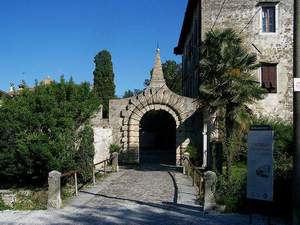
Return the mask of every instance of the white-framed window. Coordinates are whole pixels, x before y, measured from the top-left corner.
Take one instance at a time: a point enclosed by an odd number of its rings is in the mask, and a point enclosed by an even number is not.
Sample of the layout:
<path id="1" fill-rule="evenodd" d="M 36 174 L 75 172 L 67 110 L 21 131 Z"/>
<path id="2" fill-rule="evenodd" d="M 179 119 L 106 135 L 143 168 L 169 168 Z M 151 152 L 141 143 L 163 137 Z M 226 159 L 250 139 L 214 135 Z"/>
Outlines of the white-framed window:
<path id="1" fill-rule="evenodd" d="M 278 20 L 279 22 L 278 13 L 278 4 L 274 3 L 264 3 L 260 5 L 261 9 L 260 18 L 260 33 L 263 34 L 276 34 L 278 31 Z"/>
<path id="2" fill-rule="evenodd" d="M 260 81 L 261 87 L 266 89 L 268 92 L 269 93 L 277 93 L 278 86 L 277 75 L 277 64 L 273 63 L 261 63 L 260 72 Z"/>

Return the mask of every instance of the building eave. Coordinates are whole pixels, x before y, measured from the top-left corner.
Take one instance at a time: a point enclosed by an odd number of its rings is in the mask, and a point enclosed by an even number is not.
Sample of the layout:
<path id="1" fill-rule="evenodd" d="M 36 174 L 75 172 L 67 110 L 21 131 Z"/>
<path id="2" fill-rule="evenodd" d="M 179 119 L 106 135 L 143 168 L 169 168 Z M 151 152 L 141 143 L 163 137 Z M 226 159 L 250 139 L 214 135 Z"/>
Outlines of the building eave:
<path id="1" fill-rule="evenodd" d="M 199 2 L 201 2 L 201 0 L 189 0 L 187 6 L 185 13 L 183 24 L 177 47 L 174 48 L 174 54 L 178 55 L 182 55 L 183 53 L 184 46 L 186 39 L 187 36 L 190 30 L 191 24 L 193 21 L 193 14 L 194 10 L 198 3 Z"/>

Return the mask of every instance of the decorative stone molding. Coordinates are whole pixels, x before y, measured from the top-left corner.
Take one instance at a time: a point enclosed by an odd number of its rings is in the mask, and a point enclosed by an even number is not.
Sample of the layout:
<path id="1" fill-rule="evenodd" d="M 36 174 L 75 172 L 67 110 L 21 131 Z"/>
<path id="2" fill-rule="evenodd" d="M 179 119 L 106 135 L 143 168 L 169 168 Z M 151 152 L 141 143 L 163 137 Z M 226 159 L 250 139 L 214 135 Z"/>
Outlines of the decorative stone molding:
<path id="1" fill-rule="evenodd" d="M 176 158 L 177 164 L 181 164 L 181 157 L 187 147 L 186 140 L 193 136 L 196 131 L 189 127 L 191 122 L 190 119 L 192 117 L 199 107 L 198 102 L 194 99 L 178 95 L 170 90 L 167 86 L 163 77 L 162 68 L 160 57 L 160 51 L 157 49 L 153 72 L 151 77 L 150 86 L 146 88 L 143 92 L 136 96 L 130 98 L 110 101 L 110 124 L 114 131 L 115 142 L 121 144 L 123 154 L 124 153 L 129 152 L 137 156 L 135 162 L 139 162 L 139 139 L 140 123 L 144 115 L 153 110 L 157 111 L 161 110 L 166 112 L 172 116 L 176 124 Z"/>

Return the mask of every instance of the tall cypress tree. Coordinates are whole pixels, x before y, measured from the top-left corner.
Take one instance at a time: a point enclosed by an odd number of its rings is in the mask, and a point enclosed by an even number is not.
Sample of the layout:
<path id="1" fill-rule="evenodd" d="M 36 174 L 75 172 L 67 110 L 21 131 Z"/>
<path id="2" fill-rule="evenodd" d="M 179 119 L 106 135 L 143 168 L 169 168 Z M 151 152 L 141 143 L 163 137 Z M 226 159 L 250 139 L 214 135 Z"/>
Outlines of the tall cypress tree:
<path id="1" fill-rule="evenodd" d="M 113 66 L 110 52 L 106 50 L 103 50 L 97 54 L 94 59 L 95 67 L 95 69 L 93 73 L 94 75 L 94 91 L 101 101 L 103 105 L 103 111 L 104 117 L 108 117 L 109 105 L 109 100 L 115 97 L 115 90 L 114 77 Z"/>

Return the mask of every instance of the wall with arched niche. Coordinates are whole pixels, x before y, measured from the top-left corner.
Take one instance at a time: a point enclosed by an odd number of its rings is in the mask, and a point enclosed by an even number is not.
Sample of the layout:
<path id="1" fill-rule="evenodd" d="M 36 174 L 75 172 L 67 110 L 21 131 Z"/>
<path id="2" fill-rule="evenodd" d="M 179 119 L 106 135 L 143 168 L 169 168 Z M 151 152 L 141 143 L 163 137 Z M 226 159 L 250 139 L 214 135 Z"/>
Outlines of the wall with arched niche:
<path id="1" fill-rule="evenodd" d="M 181 96 L 174 93 L 165 85 L 161 87 L 149 87 L 138 95 L 130 98 L 114 100 L 110 100 L 109 117 L 109 123 L 113 130 L 113 142 L 120 145 L 122 149 L 123 160 L 130 162 L 139 162 L 139 136 L 140 122 L 143 116 L 146 113 L 152 110 L 162 110 L 167 112 L 172 115 L 176 123 L 176 158 L 177 164 L 181 164 L 180 159 L 185 151 L 188 144 L 193 138 L 197 143 L 202 136 L 201 124 L 195 124 L 195 119 L 199 117 L 197 110 L 200 107 L 198 102 L 194 99 Z"/>

